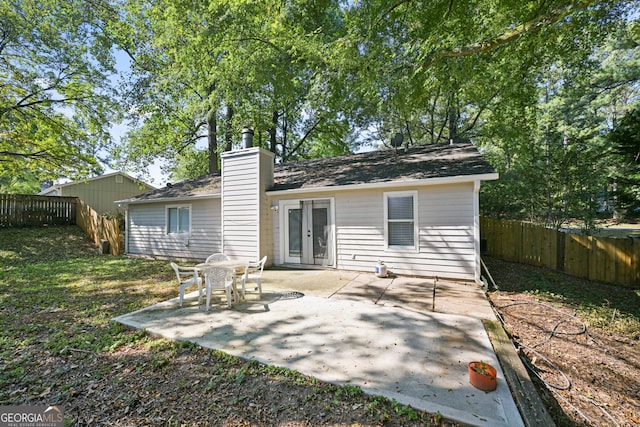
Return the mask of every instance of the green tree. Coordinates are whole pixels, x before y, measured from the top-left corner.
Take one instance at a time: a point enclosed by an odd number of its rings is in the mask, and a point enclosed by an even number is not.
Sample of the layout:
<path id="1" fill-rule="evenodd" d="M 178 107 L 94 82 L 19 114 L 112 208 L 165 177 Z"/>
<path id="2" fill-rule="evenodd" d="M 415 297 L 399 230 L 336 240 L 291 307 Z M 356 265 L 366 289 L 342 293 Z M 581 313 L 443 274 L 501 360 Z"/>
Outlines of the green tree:
<path id="1" fill-rule="evenodd" d="M 330 1 L 273 3 L 269 1 L 179 2 L 158 0 L 154 2 L 127 2 L 126 25 L 121 31 L 121 38 L 132 40 L 128 50 L 133 58 L 134 75 L 130 82 L 130 104 L 134 105 L 132 120 L 135 126 L 126 139 L 127 145 L 119 153 L 138 163 L 149 163 L 157 157 L 172 159 L 206 139 L 210 160 L 209 171 L 215 171 L 218 165 L 217 154 L 238 142 L 241 128 L 248 125 L 254 127 L 256 144 L 266 147 L 283 159 L 305 157 L 314 152 L 312 141 L 331 140 L 331 144 L 325 144 L 322 153 L 341 154 L 348 150 L 347 139 L 349 128 L 340 118 L 339 112 L 323 101 L 325 85 L 322 72 L 323 56 L 326 46 L 339 30 L 339 22 L 332 13 L 338 10 L 336 4 Z M 128 30 L 129 34 L 144 31 L 145 37 L 124 37 Z"/>
<path id="2" fill-rule="evenodd" d="M 209 173 L 209 158 L 207 150 L 189 147 L 183 151 L 175 163 L 170 169 L 170 180 L 177 182 L 196 177 Z"/>
<path id="3" fill-rule="evenodd" d="M 19 174 L 15 175 L 0 175 L 0 193 L 15 194 L 37 194 L 41 189 L 41 183 L 43 180 L 39 175 L 27 170 Z"/>
<path id="4" fill-rule="evenodd" d="M 358 77 L 351 86 L 354 103 L 365 107 L 352 110 L 363 127 L 375 127 L 380 138 L 387 141 L 395 132 L 404 131 L 410 143 L 425 143 L 490 138 L 484 130 L 488 117 L 506 106 L 537 103 L 537 73 L 560 57 L 575 64 L 588 55 L 624 13 L 625 7 L 618 2 L 588 1 L 572 2 L 466 1 L 406 2 L 364 1 L 350 5 L 350 37 L 348 45 L 353 49 L 343 51 L 342 63 L 351 66 Z"/>
<path id="5" fill-rule="evenodd" d="M 501 182 L 485 185 L 482 195 L 482 204 L 488 214 L 528 219 L 555 227 L 570 219 L 581 219 L 585 228 L 592 228 L 595 220 L 604 214 L 603 209 L 613 193 L 613 183 L 611 177 L 617 174 L 618 164 L 610 154 L 612 146 L 605 136 L 623 113 L 628 110 L 638 96 L 638 51 L 636 43 L 629 43 L 630 27 L 621 26 L 592 53 L 582 59 L 580 66 L 575 64 L 580 57 L 576 57 L 573 62 L 559 59 L 539 73 L 536 84 L 537 102 L 529 108 L 520 108 L 517 116 L 522 120 L 519 129 L 527 131 L 514 133 L 512 141 L 498 139 L 487 149 L 488 155 L 501 173 Z M 510 119 L 500 118 L 506 124 Z M 491 134 L 500 135 L 499 129 Z"/>
<path id="6" fill-rule="evenodd" d="M 108 5 L 99 0 L 95 2 L 50 0 L 43 1 L 20 0 L 0 3 L 0 150 L 0 177 L 36 173 L 40 178 L 66 176 L 73 177 L 84 176 L 102 169 L 97 157 L 110 141 L 109 124 L 112 119 L 111 111 L 117 111 L 112 101 L 112 91 L 109 76 L 113 71 L 113 60 L 110 54 L 112 43 L 101 30 L 105 17 L 112 13 Z"/>
<path id="7" fill-rule="evenodd" d="M 618 167 L 613 177 L 616 187 L 616 194 L 619 210 L 623 212 L 630 217 L 637 216 L 637 211 L 640 206 L 640 107 L 636 106 L 634 109 L 625 114 L 608 135 L 608 139 L 613 145 L 612 156 Z"/>
<path id="8" fill-rule="evenodd" d="M 217 168 L 218 138 L 227 149 L 239 137 L 241 128 L 250 124 L 255 129 L 256 143 L 273 151 L 283 160 L 345 153 L 363 143 L 387 144 L 395 133 L 402 132 L 408 144 L 470 140 L 483 147 L 505 171 L 527 171 L 527 158 L 533 140 L 537 152 L 544 147 L 542 119 L 553 120 L 547 141 L 558 137 L 562 122 L 580 114 L 555 116 L 549 97 L 547 107 L 537 107 L 556 67 L 581 81 L 600 66 L 591 57 L 597 48 L 639 2 L 598 0 L 529 2 L 511 1 L 444 1 L 425 2 L 372 0 L 356 2 L 294 0 L 285 2 L 232 0 L 228 1 L 127 1 L 121 39 L 129 41 L 135 71 L 129 104 L 137 122 L 124 150 L 133 159 L 173 158 L 206 138 L 211 170 Z M 539 191 L 531 188 L 528 197 L 517 200 L 520 212 L 540 216 Z M 553 188 L 545 189 L 546 201 L 558 200 L 577 193 L 559 177 Z M 565 145 L 569 148 L 587 144 L 592 140 L 577 132 L 564 141 L 583 141 Z M 579 106 L 579 94 L 567 94 L 572 100 L 565 110 L 573 113 Z M 566 162 L 571 162 L 572 150 L 567 150 Z M 558 217 L 546 208 L 547 218 Z"/>

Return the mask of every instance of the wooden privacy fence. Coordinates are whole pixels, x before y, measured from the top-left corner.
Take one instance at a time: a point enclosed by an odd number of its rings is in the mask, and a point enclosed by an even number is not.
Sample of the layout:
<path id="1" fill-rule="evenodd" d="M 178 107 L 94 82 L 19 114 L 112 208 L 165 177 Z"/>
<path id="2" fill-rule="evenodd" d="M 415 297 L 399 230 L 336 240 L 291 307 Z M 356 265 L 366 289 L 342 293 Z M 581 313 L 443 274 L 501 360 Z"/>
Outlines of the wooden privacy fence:
<path id="1" fill-rule="evenodd" d="M 82 200 L 78 199 L 77 208 L 77 216 L 76 223 L 94 242 L 98 246 L 113 255 L 123 254 L 123 247 L 118 219 L 109 219 L 100 215 Z M 108 251 L 105 249 L 108 244 Z"/>
<path id="2" fill-rule="evenodd" d="M 576 277 L 628 286 L 636 286 L 640 284 L 640 239 L 594 237 L 562 232 L 523 222 L 491 219 L 482 217 L 480 221 L 481 227 L 481 238 L 486 241 L 486 254 L 498 258 L 538 266 L 542 266 L 565 272 Z"/>
<path id="3" fill-rule="evenodd" d="M 76 222 L 76 197 L 66 197 L 12 194 L 0 194 L 0 226 L 7 227 L 45 225 L 74 225 Z"/>
<path id="4" fill-rule="evenodd" d="M 83 201 L 75 197 L 50 196 L 7 194 L 0 194 L 0 227 L 32 226 L 49 225 L 77 225 L 98 245 L 102 248 L 109 246 L 109 253 L 115 255 L 123 253 L 123 248 L 118 220 L 105 218 L 99 214 Z"/>

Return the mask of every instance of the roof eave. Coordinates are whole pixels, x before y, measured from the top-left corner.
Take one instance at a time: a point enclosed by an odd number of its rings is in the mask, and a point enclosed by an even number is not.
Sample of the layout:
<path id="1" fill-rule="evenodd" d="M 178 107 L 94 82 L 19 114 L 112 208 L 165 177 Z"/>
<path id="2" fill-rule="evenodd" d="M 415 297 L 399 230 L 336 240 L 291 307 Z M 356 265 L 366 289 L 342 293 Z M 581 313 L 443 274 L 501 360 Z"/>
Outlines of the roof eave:
<path id="1" fill-rule="evenodd" d="M 116 176 L 117 175 L 121 175 L 126 178 L 131 180 L 138 184 L 144 185 L 146 187 L 150 190 L 157 190 L 158 188 L 130 175 L 123 172 L 113 172 L 101 175 L 84 179 L 76 180 L 69 181 L 64 183 L 56 184 L 43 191 L 46 191 L 52 188 L 60 189 L 71 186 L 90 182 Z"/>
<path id="2" fill-rule="evenodd" d="M 50 187 L 38 193 L 38 195 L 46 195 L 52 193 L 56 191 L 60 191 L 61 187 L 59 185 L 55 185 Z"/>
<path id="3" fill-rule="evenodd" d="M 268 190 L 266 194 L 275 196 L 279 195 L 290 194 L 329 192 L 370 189 L 379 189 L 405 187 L 411 187 L 450 184 L 463 183 L 480 181 L 497 180 L 499 177 L 499 173 L 491 173 L 468 175 L 461 175 L 449 177 L 442 177 L 403 181 L 390 181 L 371 183 L 364 183 L 345 185 L 327 186 L 307 188 L 303 188 L 279 190 Z"/>
<path id="4" fill-rule="evenodd" d="M 220 194 L 208 194 L 204 195 L 195 195 L 175 197 L 167 197 L 150 199 L 130 200 L 125 200 L 113 201 L 120 206 L 125 206 L 137 204 L 159 203 L 174 202 L 179 202 L 196 200 L 215 199 L 222 197 Z"/>

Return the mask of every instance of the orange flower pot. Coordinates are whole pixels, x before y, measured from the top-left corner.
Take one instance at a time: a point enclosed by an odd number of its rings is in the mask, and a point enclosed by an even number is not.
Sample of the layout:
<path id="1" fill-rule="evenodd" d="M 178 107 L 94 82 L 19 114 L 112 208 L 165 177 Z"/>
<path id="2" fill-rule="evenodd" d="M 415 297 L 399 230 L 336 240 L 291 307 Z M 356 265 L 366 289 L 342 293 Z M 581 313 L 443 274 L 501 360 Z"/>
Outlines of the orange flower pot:
<path id="1" fill-rule="evenodd" d="M 475 387 L 486 392 L 495 390 L 497 386 L 496 377 L 497 372 L 493 366 L 481 361 L 468 362 L 469 382 Z"/>

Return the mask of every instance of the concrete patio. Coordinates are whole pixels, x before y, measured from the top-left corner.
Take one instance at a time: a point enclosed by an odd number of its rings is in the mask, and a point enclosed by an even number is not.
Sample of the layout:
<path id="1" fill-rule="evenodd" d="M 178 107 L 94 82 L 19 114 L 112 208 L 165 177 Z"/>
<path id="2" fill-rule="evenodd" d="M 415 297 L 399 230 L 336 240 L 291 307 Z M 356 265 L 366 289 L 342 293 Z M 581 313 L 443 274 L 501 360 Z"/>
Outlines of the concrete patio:
<path id="1" fill-rule="evenodd" d="M 423 278 L 401 277 L 380 278 L 368 273 L 327 270 L 270 270 L 264 271 L 262 299 L 255 293 L 248 293 L 246 300 L 227 310 L 225 302 L 217 300 L 208 313 L 197 301 L 197 291 L 188 295 L 182 308 L 178 307 L 177 298 L 113 319 L 118 322 L 172 339 L 187 340 L 245 358 L 292 369 L 327 382 L 360 386 L 364 392 L 389 398 L 418 409 L 440 413 L 447 418 L 475 426 L 520 426 L 524 425 L 481 320 L 496 318 L 482 290 L 475 285 Z M 468 383 L 467 362 L 482 359 L 498 369 L 498 386 L 495 392 L 484 393 Z"/>

